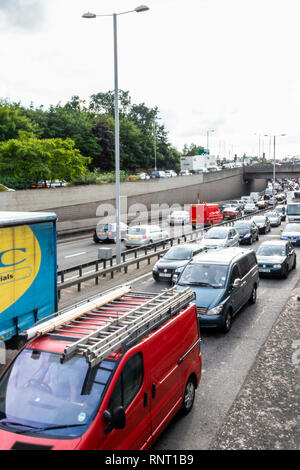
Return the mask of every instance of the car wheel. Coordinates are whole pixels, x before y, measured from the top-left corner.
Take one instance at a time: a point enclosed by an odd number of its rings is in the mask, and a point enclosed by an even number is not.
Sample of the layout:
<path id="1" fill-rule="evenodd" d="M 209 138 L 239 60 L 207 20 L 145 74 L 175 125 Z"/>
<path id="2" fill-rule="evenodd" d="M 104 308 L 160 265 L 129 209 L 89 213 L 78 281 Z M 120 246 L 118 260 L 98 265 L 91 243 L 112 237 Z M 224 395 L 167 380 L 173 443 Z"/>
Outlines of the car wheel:
<path id="1" fill-rule="evenodd" d="M 292 268 L 293 269 L 297 268 L 296 267 L 296 254 L 294 258 L 294 262 Z"/>
<path id="2" fill-rule="evenodd" d="M 256 241 L 259 241 L 259 234 L 257 232 L 257 236 Z"/>
<path id="3" fill-rule="evenodd" d="M 93 238 L 94 242 L 98 244 L 100 243 L 100 240 L 98 238 L 94 237 Z"/>
<path id="4" fill-rule="evenodd" d="M 255 304 L 257 299 L 257 288 L 255 285 L 252 290 L 251 295 L 249 301 L 250 304 Z"/>
<path id="5" fill-rule="evenodd" d="M 221 330 L 223 333 L 227 333 L 230 331 L 232 324 L 232 310 L 230 309 L 229 308 L 225 314 L 223 322 L 223 326 L 222 326 Z"/>
<path id="6" fill-rule="evenodd" d="M 249 239 L 249 245 L 252 245 L 253 241 L 252 235 Z"/>
<path id="7" fill-rule="evenodd" d="M 195 395 L 195 388 L 196 390 L 195 382 L 193 378 L 194 377 L 190 377 L 186 385 L 183 398 L 182 411 L 184 414 L 188 414 L 192 409 L 194 403 Z"/>

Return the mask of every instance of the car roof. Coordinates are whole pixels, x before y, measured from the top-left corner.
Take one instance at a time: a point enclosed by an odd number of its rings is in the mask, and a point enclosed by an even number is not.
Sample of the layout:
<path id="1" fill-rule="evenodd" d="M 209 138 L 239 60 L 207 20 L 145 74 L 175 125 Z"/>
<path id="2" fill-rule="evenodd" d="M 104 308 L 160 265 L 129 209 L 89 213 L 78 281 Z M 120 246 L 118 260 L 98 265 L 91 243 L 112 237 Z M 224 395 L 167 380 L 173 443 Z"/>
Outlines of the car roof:
<path id="1" fill-rule="evenodd" d="M 262 242 L 260 246 L 265 245 L 282 245 L 288 243 L 288 240 L 267 240 L 263 242 Z"/>
<path id="2" fill-rule="evenodd" d="M 195 263 L 199 262 L 203 263 L 222 264 L 229 264 L 234 261 L 238 259 L 242 256 L 250 252 L 254 252 L 254 250 L 237 247 L 229 247 L 231 248 L 226 248 L 213 250 L 209 250 L 208 252 L 201 254 L 195 256 L 191 262 L 191 263 Z"/>
<path id="3" fill-rule="evenodd" d="M 214 230 L 220 229 L 228 231 L 230 231 L 232 227 L 220 226 L 214 226 L 216 227 L 212 227 L 207 230 L 206 233 L 211 231 Z"/>

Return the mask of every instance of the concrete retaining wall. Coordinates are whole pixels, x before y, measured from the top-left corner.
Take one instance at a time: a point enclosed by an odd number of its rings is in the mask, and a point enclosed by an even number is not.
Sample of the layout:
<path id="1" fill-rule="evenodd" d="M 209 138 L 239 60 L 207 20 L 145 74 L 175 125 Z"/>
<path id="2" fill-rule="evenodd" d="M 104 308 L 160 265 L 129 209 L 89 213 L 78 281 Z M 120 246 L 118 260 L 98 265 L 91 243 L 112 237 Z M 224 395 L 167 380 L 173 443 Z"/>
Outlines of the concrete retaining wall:
<path id="1" fill-rule="evenodd" d="M 144 205 L 149 211 L 153 205 L 166 204 L 170 206 L 177 203 L 181 205 L 195 203 L 199 192 L 201 201 L 211 202 L 237 198 L 248 194 L 252 191 L 262 191 L 266 186 L 265 180 L 254 180 L 244 181 L 242 168 L 237 168 L 206 174 L 155 180 L 142 181 L 121 183 L 121 194 L 123 202 L 126 198 L 127 208 L 137 203 Z M 92 226 L 100 217 L 96 218 L 98 206 L 108 204 L 115 205 L 115 184 L 107 184 L 103 185 L 93 185 L 33 190 L 24 190 L 13 192 L 0 192 L 0 210 L 19 211 L 54 211 L 59 217 L 58 229 L 62 230 L 83 227 L 90 221 Z"/>

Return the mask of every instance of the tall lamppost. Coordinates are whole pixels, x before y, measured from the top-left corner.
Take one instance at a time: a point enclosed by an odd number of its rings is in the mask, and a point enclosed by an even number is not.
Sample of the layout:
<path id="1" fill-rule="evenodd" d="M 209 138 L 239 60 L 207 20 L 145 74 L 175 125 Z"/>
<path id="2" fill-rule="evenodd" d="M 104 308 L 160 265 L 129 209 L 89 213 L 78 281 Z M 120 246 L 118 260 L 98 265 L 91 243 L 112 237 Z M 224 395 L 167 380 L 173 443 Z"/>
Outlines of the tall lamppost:
<path id="1" fill-rule="evenodd" d="M 121 248 L 120 225 L 120 152 L 119 129 L 119 120 L 118 97 L 118 57 L 117 34 L 117 16 L 123 15 L 128 13 L 135 12 L 140 13 L 149 10 L 149 6 L 141 5 L 132 10 L 118 13 L 97 15 L 89 12 L 82 15 L 83 18 L 92 19 L 98 17 L 113 17 L 114 54 L 114 100 L 115 122 L 115 169 L 116 191 L 116 260 L 117 264 L 121 264 Z"/>
<path id="2" fill-rule="evenodd" d="M 284 136 L 287 134 L 280 134 L 278 135 L 272 135 L 274 136 L 264 135 L 266 136 L 273 137 L 273 196 L 274 194 L 275 183 L 276 173 L 275 167 L 276 163 L 276 137 Z"/>
<path id="3" fill-rule="evenodd" d="M 207 130 L 207 151 L 209 154 L 209 134 L 210 132 L 214 132 L 214 129 L 209 129 L 211 130 Z"/>
<path id="4" fill-rule="evenodd" d="M 154 155 L 155 165 L 154 169 L 156 172 L 157 168 L 157 164 L 156 147 L 156 124 L 154 119 L 153 126 L 154 143 Z"/>

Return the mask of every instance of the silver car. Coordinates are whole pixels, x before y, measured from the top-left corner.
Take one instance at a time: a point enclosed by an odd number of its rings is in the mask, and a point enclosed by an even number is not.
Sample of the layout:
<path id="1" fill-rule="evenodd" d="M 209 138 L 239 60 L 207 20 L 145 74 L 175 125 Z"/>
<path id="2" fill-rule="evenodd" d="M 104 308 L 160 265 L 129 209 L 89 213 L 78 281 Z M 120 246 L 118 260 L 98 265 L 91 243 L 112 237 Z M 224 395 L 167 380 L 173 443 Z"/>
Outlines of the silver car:
<path id="1" fill-rule="evenodd" d="M 127 235 L 125 239 L 125 244 L 127 248 L 138 246 L 142 246 L 148 244 L 154 243 L 169 238 L 169 233 L 165 230 L 161 228 L 157 225 L 141 225 L 129 227 Z"/>
<path id="2" fill-rule="evenodd" d="M 269 219 L 271 226 L 277 226 L 281 225 L 281 215 L 276 210 L 274 211 L 267 212 L 263 215 Z"/>
<path id="3" fill-rule="evenodd" d="M 170 225 L 174 225 L 176 224 L 183 225 L 190 222 L 190 216 L 188 211 L 183 211 L 177 210 L 179 211 L 173 211 L 167 216 L 167 220 Z"/>
<path id="4" fill-rule="evenodd" d="M 226 247 L 239 246 L 239 234 L 234 228 L 230 227 L 212 227 L 205 233 L 203 238 L 201 244 L 209 248 L 222 248 Z"/>
<path id="5" fill-rule="evenodd" d="M 116 223 L 109 223 L 105 224 L 101 223 L 98 223 L 94 232 L 93 233 L 93 239 L 95 243 L 99 243 L 105 241 L 111 241 L 116 242 Z M 127 232 L 128 226 L 120 221 L 120 226 L 121 240 L 124 240 L 125 237 Z"/>

